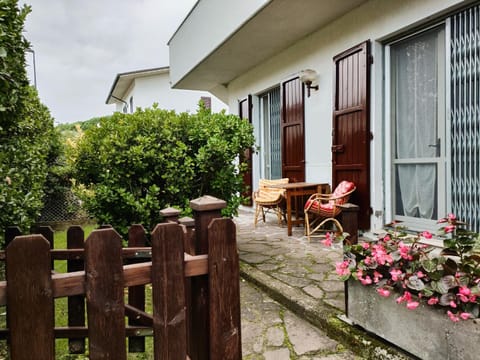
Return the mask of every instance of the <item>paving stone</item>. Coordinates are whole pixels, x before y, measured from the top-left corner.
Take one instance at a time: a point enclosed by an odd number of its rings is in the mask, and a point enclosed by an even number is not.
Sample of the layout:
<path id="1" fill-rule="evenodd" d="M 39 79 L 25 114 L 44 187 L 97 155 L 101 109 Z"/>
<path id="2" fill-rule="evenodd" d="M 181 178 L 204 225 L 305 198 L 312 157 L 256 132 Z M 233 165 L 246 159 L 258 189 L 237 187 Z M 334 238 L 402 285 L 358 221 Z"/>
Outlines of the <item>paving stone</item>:
<path id="1" fill-rule="evenodd" d="M 303 291 L 304 291 L 311 296 L 317 299 L 320 299 L 324 297 L 324 292 L 318 286 L 314 285 L 310 285 L 305 287 L 304 286 Z"/>
<path id="2" fill-rule="evenodd" d="M 266 335 L 267 341 L 267 346 L 280 346 L 284 343 L 285 335 L 283 329 L 279 327 L 270 327 L 267 331 Z"/>
<path id="3" fill-rule="evenodd" d="M 289 360 L 290 358 L 290 353 L 288 349 L 283 348 L 283 349 L 272 350 L 265 352 L 264 356 L 265 360 Z"/>
<path id="4" fill-rule="evenodd" d="M 261 254 L 253 253 L 247 253 L 243 255 L 242 256 L 242 260 L 248 263 L 256 264 L 257 263 L 261 263 L 266 260 L 270 258 L 269 257 Z"/>
<path id="5" fill-rule="evenodd" d="M 305 321 L 289 313 L 286 313 L 284 319 L 285 325 L 289 339 L 297 355 L 301 355 L 308 352 L 319 351 L 327 351 L 331 352 L 335 350 L 337 345 L 337 342 L 331 339 L 319 330 L 315 328 Z"/>

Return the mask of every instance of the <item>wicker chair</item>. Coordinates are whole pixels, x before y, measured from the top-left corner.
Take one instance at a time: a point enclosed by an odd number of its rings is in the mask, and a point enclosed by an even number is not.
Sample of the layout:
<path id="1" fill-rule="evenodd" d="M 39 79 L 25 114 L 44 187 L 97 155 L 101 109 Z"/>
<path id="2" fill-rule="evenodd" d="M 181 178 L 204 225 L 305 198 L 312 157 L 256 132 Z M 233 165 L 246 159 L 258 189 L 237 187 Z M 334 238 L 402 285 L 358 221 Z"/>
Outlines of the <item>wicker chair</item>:
<path id="1" fill-rule="evenodd" d="M 355 191 L 356 188 L 354 182 L 342 181 L 335 189 L 332 194 L 324 194 L 318 193 L 311 195 L 305 204 L 304 210 L 305 216 L 305 231 L 309 242 L 311 237 L 324 237 L 326 232 L 325 225 L 328 223 L 334 223 L 337 233 L 342 234 L 343 232 L 343 228 L 339 221 L 335 218 L 343 211 L 340 205 L 347 203 L 351 194 Z"/>
<path id="2" fill-rule="evenodd" d="M 289 182 L 288 178 L 271 180 L 265 179 L 260 179 L 259 184 L 259 189 L 253 193 L 253 199 L 256 205 L 255 209 L 254 226 L 256 227 L 260 214 L 265 223 L 265 215 L 270 209 L 277 215 L 279 224 L 280 225 L 282 221 L 282 215 L 284 218 L 283 208 L 285 189 L 271 188 L 270 185 L 285 184 Z"/>

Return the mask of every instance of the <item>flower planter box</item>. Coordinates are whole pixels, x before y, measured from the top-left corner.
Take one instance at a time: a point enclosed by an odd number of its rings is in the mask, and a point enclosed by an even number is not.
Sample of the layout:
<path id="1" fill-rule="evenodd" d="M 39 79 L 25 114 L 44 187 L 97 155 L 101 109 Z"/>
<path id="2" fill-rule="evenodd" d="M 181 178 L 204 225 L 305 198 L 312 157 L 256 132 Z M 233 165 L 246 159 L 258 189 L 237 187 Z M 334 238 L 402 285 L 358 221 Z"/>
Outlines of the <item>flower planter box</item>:
<path id="1" fill-rule="evenodd" d="M 397 304 L 395 300 L 397 296 L 393 294 L 386 298 L 379 296 L 373 286 L 364 286 L 355 280 L 349 279 L 347 283 L 347 315 L 349 320 L 370 332 L 394 344 L 400 348 L 422 359 L 429 360 L 439 360 L 444 359 L 455 360 L 459 359 L 466 360 L 477 360 L 480 356 L 480 325 L 478 319 L 465 321 L 453 322 L 448 318 L 443 310 L 423 303 L 417 308 L 409 311 L 404 304 Z"/>

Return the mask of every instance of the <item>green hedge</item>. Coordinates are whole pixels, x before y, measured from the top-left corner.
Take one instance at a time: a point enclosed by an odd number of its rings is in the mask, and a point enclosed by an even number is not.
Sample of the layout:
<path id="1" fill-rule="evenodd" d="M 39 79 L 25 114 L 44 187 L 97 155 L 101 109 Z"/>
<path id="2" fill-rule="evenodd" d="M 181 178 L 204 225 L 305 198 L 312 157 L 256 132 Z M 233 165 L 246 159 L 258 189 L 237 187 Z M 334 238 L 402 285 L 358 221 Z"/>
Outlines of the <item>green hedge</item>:
<path id="1" fill-rule="evenodd" d="M 188 212 L 188 201 L 206 194 L 226 200 L 228 205 L 225 211 L 225 216 L 235 214 L 240 204 L 243 184 L 241 171 L 243 167 L 236 162 L 238 155 L 254 144 L 253 130 L 250 124 L 236 116 L 223 113 L 213 113 L 201 104 L 197 114 L 177 113 L 156 108 L 139 109 L 133 114 L 118 113 L 101 119 L 98 126 L 86 130 L 76 146 L 73 166 L 74 175 L 88 211 L 101 223 L 107 223 L 124 233 L 132 223 L 140 223 L 150 228 L 160 220 L 158 211 L 169 206 L 173 206 Z"/>

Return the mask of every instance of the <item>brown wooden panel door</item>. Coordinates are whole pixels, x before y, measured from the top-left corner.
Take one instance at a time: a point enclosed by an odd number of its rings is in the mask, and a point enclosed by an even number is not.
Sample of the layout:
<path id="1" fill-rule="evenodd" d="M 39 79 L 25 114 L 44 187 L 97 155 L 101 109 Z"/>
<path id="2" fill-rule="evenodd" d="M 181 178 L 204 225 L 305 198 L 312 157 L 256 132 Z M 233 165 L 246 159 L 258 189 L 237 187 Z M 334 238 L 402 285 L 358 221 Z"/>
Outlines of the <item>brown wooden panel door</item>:
<path id="1" fill-rule="evenodd" d="M 304 89 L 303 85 L 298 77 L 282 82 L 281 91 L 281 111 L 282 163 L 282 176 L 290 178 L 290 182 L 300 182 L 305 181 L 305 150 L 304 127 Z"/>
<path id="2" fill-rule="evenodd" d="M 253 190 L 252 169 L 252 149 L 247 149 L 242 156 L 241 161 L 246 161 L 248 167 L 247 171 L 243 175 L 243 179 L 245 190 L 242 195 L 245 198 L 244 205 L 252 206 L 252 197 L 251 195 Z M 252 98 L 250 94 L 248 97 L 244 99 L 239 102 L 239 114 L 240 118 L 244 119 L 251 124 L 252 122 Z"/>
<path id="3" fill-rule="evenodd" d="M 350 201 L 360 206 L 359 217 L 359 229 L 370 229 L 370 181 L 369 176 L 370 160 L 370 127 L 369 123 L 370 81 L 370 65 L 369 40 L 356 46 L 334 57 L 335 74 L 334 79 L 333 133 L 332 146 L 332 177 L 333 187 L 343 180 L 349 180 L 355 182 L 357 189 Z"/>

